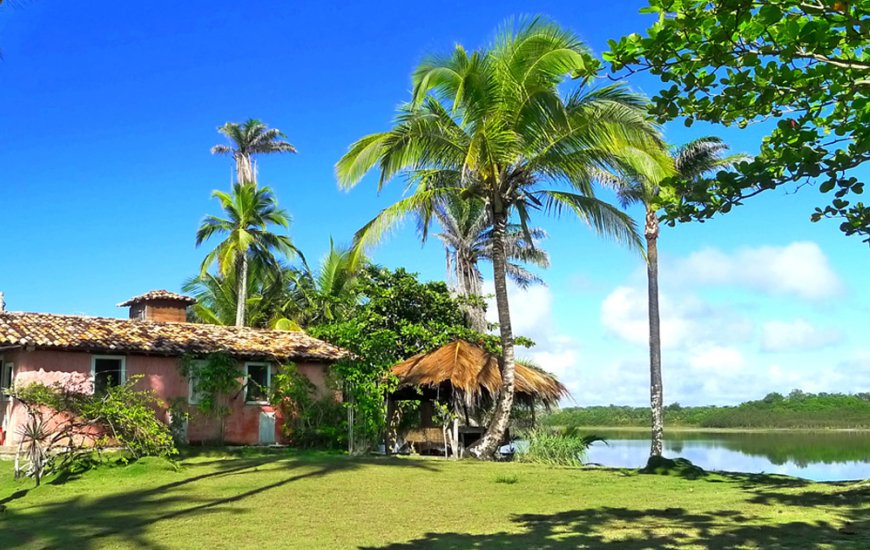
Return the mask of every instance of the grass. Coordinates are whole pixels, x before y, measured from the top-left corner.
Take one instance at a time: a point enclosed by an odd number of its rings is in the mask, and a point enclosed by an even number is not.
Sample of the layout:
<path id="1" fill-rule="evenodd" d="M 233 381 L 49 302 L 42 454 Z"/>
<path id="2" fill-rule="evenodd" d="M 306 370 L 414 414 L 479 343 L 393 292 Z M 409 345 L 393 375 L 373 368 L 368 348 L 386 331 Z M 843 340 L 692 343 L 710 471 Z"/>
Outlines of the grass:
<path id="1" fill-rule="evenodd" d="M 717 548 L 870 547 L 870 483 L 819 484 L 788 477 L 713 473 L 692 481 L 680 476 L 641 475 L 629 470 L 559 468 L 532 464 L 460 462 L 415 458 L 352 458 L 324 454 L 247 451 L 241 454 L 208 452 L 184 458 L 179 467 L 158 459 L 86 472 L 80 478 L 34 488 L 32 482 L 13 482 L 10 463 L 0 461 L 0 548 L 147 548 L 231 549 L 250 548 L 608 548 Z"/>

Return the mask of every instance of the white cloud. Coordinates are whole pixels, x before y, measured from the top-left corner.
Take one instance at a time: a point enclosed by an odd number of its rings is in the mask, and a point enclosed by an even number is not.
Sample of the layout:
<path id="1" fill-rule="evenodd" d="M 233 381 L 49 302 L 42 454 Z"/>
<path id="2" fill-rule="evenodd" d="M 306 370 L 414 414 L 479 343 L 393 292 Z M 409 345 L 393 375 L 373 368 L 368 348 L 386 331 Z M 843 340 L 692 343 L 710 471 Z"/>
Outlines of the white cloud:
<path id="1" fill-rule="evenodd" d="M 838 330 L 818 328 L 802 317 L 789 322 L 783 321 L 773 321 L 765 323 L 762 327 L 761 344 L 761 349 L 766 352 L 783 352 L 824 348 L 841 340 L 841 334 Z"/>
<path id="2" fill-rule="evenodd" d="M 798 242 L 783 246 L 755 246 L 728 252 L 708 248 L 673 261 L 663 261 L 660 301 L 665 401 L 687 404 L 730 404 L 761 397 L 774 390 L 785 394 L 796 388 L 806 391 L 863 391 L 870 386 L 870 350 L 837 356 L 830 362 L 821 359 L 819 349 L 843 341 L 847 332 L 831 330 L 837 323 L 834 311 L 819 310 L 813 303 L 843 290 L 842 283 L 816 243 Z M 524 290 L 508 285 L 514 334 L 528 336 L 538 344 L 533 349 L 516 349 L 519 357 L 527 357 L 558 376 L 569 389 L 578 405 L 615 403 L 642 406 L 648 403 L 649 385 L 647 299 L 645 269 L 627 276 L 624 283 L 592 296 L 592 290 L 580 293 L 571 279 L 567 296 L 542 285 Z M 600 334 L 586 317 L 590 301 L 600 296 Z M 497 318 L 494 300 L 490 297 L 487 318 L 494 322 Z M 806 354 L 776 355 L 782 351 L 809 350 Z M 484 293 L 493 294 L 492 281 L 485 283 Z M 785 304 L 775 296 L 796 298 Z M 739 290 L 753 291 L 748 297 Z M 785 310 L 790 317 L 779 318 Z"/>
<path id="3" fill-rule="evenodd" d="M 553 296 L 551 289 L 543 285 L 537 285 L 522 289 L 509 282 L 508 293 L 513 333 L 530 338 L 537 344 L 531 349 L 517 348 L 515 352 L 517 357 L 529 359 L 541 367 L 557 376 L 568 388 L 572 395 L 581 387 L 581 375 L 578 367 L 581 357 L 580 344 L 571 336 L 557 332 L 552 312 Z M 493 281 L 484 281 L 483 293 L 487 298 L 487 320 L 492 323 L 497 322 L 497 309 L 493 295 L 494 289 Z"/>
<path id="4" fill-rule="evenodd" d="M 552 305 L 553 299 L 551 290 L 543 285 L 535 285 L 523 290 L 512 283 L 508 283 L 508 297 L 511 316 L 511 323 L 514 335 L 525 335 L 535 340 L 535 335 L 545 334 L 552 325 Z M 499 320 L 494 295 L 494 286 L 492 281 L 485 281 L 483 287 L 484 296 L 488 296 L 486 317 L 488 322 L 495 323 Z"/>
<path id="5" fill-rule="evenodd" d="M 786 361 L 774 354 L 791 350 L 815 350 L 840 341 L 843 337 L 839 331 L 820 328 L 803 318 L 756 323 L 752 317 L 783 306 L 767 297 L 787 295 L 811 302 L 842 291 L 843 286 L 817 245 L 810 243 L 793 243 L 783 247 L 763 246 L 743 249 L 728 254 L 712 248 L 705 249 L 678 260 L 662 263 L 662 279 L 668 283 L 660 289 L 660 317 L 663 356 L 662 362 L 666 402 L 680 401 L 685 404 L 724 404 L 759 398 L 769 391 L 787 392 L 795 388 L 807 391 L 846 391 L 853 386 L 843 378 L 844 365 L 820 365 L 809 356 Z M 592 403 L 623 402 L 637 405 L 644 404 L 648 385 L 648 328 L 646 283 L 643 273 L 637 272 L 603 298 L 600 310 L 601 323 L 606 333 L 632 346 L 623 350 L 613 345 L 616 356 L 607 355 L 608 362 L 624 381 L 620 382 L 607 373 L 590 372 L 580 395 Z M 720 285 L 752 290 L 760 293 L 741 304 L 723 298 L 713 287 Z M 858 356 L 851 363 L 860 364 L 865 359 Z M 793 307 L 811 307 L 798 301 Z M 595 355 L 583 359 L 595 362 Z M 617 400 L 616 395 L 624 396 L 624 401 Z"/>
<path id="6" fill-rule="evenodd" d="M 750 337 L 753 328 L 751 320 L 743 314 L 731 308 L 714 306 L 691 294 L 685 293 L 676 298 L 665 292 L 660 292 L 660 330 L 663 349 L 673 349 L 710 343 L 727 343 L 744 341 Z M 647 297 L 646 289 L 623 286 L 615 289 L 603 300 L 601 308 L 601 322 L 607 330 L 627 342 L 645 346 L 649 340 Z"/>
<path id="7" fill-rule="evenodd" d="M 810 300 L 819 300 L 840 294 L 843 290 L 843 283 L 833 270 L 826 256 L 815 242 L 801 241 L 782 246 L 745 247 L 729 254 L 714 248 L 705 248 L 662 268 L 664 274 L 679 284 L 704 285 L 728 285 L 743 286 L 771 295 L 791 295 Z"/>
<path id="8" fill-rule="evenodd" d="M 723 346 L 712 346 L 689 355 L 689 363 L 691 367 L 697 370 L 708 371 L 712 371 L 717 374 L 732 373 L 742 370 L 745 365 L 745 361 L 742 352 L 735 347 Z"/>

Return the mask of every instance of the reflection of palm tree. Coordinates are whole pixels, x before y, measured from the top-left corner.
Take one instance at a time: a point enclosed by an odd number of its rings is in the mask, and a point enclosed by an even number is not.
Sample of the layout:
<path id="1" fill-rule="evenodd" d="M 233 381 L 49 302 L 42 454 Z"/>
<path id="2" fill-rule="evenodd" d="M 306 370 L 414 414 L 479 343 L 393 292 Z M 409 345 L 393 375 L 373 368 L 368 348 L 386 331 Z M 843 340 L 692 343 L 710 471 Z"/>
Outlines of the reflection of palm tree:
<path id="1" fill-rule="evenodd" d="M 196 234 L 196 246 L 215 235 L 225 235 L 224 239 L 208 254 L 202 263 L 201 273 L 205 274 L 209 267 L 216 263 L 223 278 L 234 271 L 237 279 L 237 298 L 235 326 L 244 326 L 248 286 L 248 275 L 249 265 L 252 261 L 278 271 L 281 265 L 274 254 L 294 255 L 299 253 L 287 236 L 272 233 L 269 228 L 273 225 L 285 228 L 289 227 L 289 217 L 286 212 L 278 207 L 277 201 L 268 187 L 259 188 L 251 183 L 235 183 L 231 194 L 215 190 L 212 195 L 220 201 L 226 217 L 206 216 Z"/>
<path id="2" fill-rule="evenodd" d="M 475 200 L 451 200 L 437 208 L 434 213 L 442 231 L 436 235 L 444 244 L 447 264 L 447 275 L 452 287 L 463 297 L 481 298 L 483 277 L 478 264 L 481 260 L 492 262 L 493 252 L 493 236 L 484 201 Z M 527 262 L 542 267 L 548 267 L 549 259 L 547 253 L 536 246 L 538 241 L 546 236 L 544 229 L 534 228 L 525 233 L 520 224 L 508 224 L 505 235 L 506 270 L 509 277 L 520 286 L 524 288 L 533 283 L 541 283 L 540 279 L 517 262 Z M 482 300 L 476 300 L 468 305 L 471 328 L 479 332 L 485 332 L 487 328 Z M 526 236 L 532 237 L 531 243 Z"/>
<path id="3" fill-rule="evenodd" d="M 340 186 L 350 188 L 377 165 L 380 172 L 379 188 L 399 173 L 412 177 L 413 194 L 385 209 L 356 234 L 357 249 L 376 243 L 388 229 L 409 213 L 421 217 L 424 237 L 437 206 L 448 200 L 476 200 L 485 204 L 491 225 L 493 274 L 502 354 L 502 386 L 487 431 L 468 451 L 478 458 L 493 456 L 507 428 L 515 393 L 514 342 L 507 292 L 507 259 L 506 237 L 510 220 L 516 219 L 527 229 L 531 211 L 541 209 L 556 213 L 567 210 L 583 218 L 600 232 L 640 247 L 633 221 L 620 210 L 594 197 L 591 180 L 591 167 L 606 167 L 616 159 L 615 152 L 627 143 L 645 149 L 658 139 L 647 118 L 644 101 L 617 85 L 591 90 L 581 85 L 563 95 L 559 88 L 571 75 L 591 75 L 594 62 L 585 45 L 573 34 L 537 17 L 517 28 L 500 33 L 491 49 L 469 53 L 459 45 L 451 55 L 428 58 L 413 72 L 413 102 L 402 107 L 392 130 L 363 137 L 339 160 L 336 168 Z"/>
<path id="4" fill-rule="evenodd" d="M 677 185 L 691 183 L 714 171 L 729 168 L 736 162 L 746 157 L 740 155 L 726 157 L 722 155 L 729 147 L 716 137 L 704 137 L 693 141 L 673 151 L 669 157 L 663 157 L 644 150 L 626 150 L 619 177 L 609 172 L 599 175 L 602 181 L 615 187 L 621 203 L 625 206 L 635 203 L 643 204 L 645 208 L 645 219 L 644 232 L 646 241 L 648 284 L 648 305 L 650 356 L 650 388 L 652 420 L 652 432 L 650 456 L 661 456 L 663 433 L 663 396 L 661 366 L 661 348 L 658 279 L 658 258 L 657 243 L 660 229 L 658 215 L 661 189 L 666 180 L 675 181 Z"/>
<path id="5" fill-rule="evenodd" d="M 232 145 L 214 145 L 211 150 L 212 154 L 231 154 L 236 162 L 237 181 L 244 183 L 256 182 L 256 175 L 253 163 L 253 156 L 257 154 L 288 153 L 295 153 L 296 149 L 293 145 L 281 138 L 287 138 L 280 130 L 269 127 L 261 121 L 256 119 L 249 119 L 242 123 L 227 122 L 217 130 L 229 139 Z"/>

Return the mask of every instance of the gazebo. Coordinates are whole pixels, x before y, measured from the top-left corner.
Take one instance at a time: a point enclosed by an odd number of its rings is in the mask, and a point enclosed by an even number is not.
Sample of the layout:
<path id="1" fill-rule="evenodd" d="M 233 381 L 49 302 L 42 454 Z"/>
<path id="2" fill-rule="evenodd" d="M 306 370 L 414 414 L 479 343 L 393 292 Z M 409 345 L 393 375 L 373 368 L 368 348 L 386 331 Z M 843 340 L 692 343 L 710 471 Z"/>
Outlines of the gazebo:
<path id="1" fill-rule="evenodd" d="M 455 455 L 461 454 L 461 450 L 478 438 L 484 429 L 480 413 L 496 400 L 501 389 L 502 379 L 499 367 L 499 356 L 465 340 L 457 340 L 430 352 L 416 355 L 392 367 L 392 373 L 399 378 L 399 386 L 388 398 L 388 414 L 391 421 L 390 447 L 400 436 L 409 444 L 418 446 L 422 450 L 428 450 L 452 447 Z M 515 403 L 530 407 L 533 412 L 535 406 L 541 404 L 548 408 L 557 404 L 560 399 L 569 395 L 566 387 L 551 374 L 526 362 L 519 361 L 515 367 Z M 420 426 L 396 434 L 397 401 L 415 400 L 420 402 Z M 435 419 L 437 403 L 447 405 L 452 417 L 448 425 Z"/>

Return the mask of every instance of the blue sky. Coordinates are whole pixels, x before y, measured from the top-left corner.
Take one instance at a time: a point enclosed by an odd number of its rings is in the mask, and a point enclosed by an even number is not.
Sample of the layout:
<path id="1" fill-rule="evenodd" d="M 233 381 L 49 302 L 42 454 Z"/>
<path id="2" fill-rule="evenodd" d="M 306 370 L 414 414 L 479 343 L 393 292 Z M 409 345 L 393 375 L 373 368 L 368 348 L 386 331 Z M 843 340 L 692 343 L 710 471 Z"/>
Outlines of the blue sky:
<path id="1" fill-rule="evenodd" d="M 215 130 L 221 123 L 255 117 L 284 130 L 300 154 L 260 159 L 260 181 L 271 186 L 294 219 L 290 235 L 310 259 L 324 254 L 331 236 L 345 243 L 360 226 L 401 193 L 397 184 L 378 195 L 370 178 L 348 194 L 337 189 L 332 166 L 355 138 L 387 127 L 397 105 L 408 97 L 411 70 L 425 53 L 450 49 L 457 41 L 470 48 L 483 46 L 506 18 L 529 13 L 529 3 L 439 2 L 437 10 L 399 2 L 338 3 L 193 1 L 136 3 L 96 1 L 84 3 L 35 0 L 0 7 L 0 207 L 0 287 L 11 310 L 123 316 L 113 304 L 155 287 L 178 290 L 183 280 L 196 272 L 204 252 L 194 248 L 194 232 L 202 216 L 215 210 L 210 191 L 230 185 L 231 160 L 209 155 L 209 148 L 222 140 Z M 812 224 L 807 220 L 813 206 L 827 199 L 810 186 L 793 195 L 776 189 L 713 221 L 664 229 L 661 242 L 666 402 L 731 403 L 797 387 L 810 391 L 870 391 L 870 344 L 865 333 L 870 310 L 870 253 L 858 239 L 842 237 L 834 222 Z M 546 243 L 553 266 L 542 274 L 548 285 L 512 294 L 516 327 L 539 344 L 525 353 L 565 379 L 579 404 L 643 404 L 647 399 L 643 262 L 639 257 L 599 238 L 575 220 L 538 219 L 551 234 Z M 650 18 L 637 13 L 643 2 L 536 2 L 533 8 L 579 33 L 597 53 L 606 49 L 606 40 L 646 29 Z M 375 252 L 374 260 L 391 267 L 404 266 L 431 280 L 444 277 L 443 255 L 434 243 L 421 247 L 409 223 Z M 756 152 L 763 128 L 739 130 L 675 122 L 664 129 L 674 144 L 711 133 L 725 138 L 735 151 Z M 636 89 L 652 95 L 659 81 L 643 77 L 629 82 Z"/>

